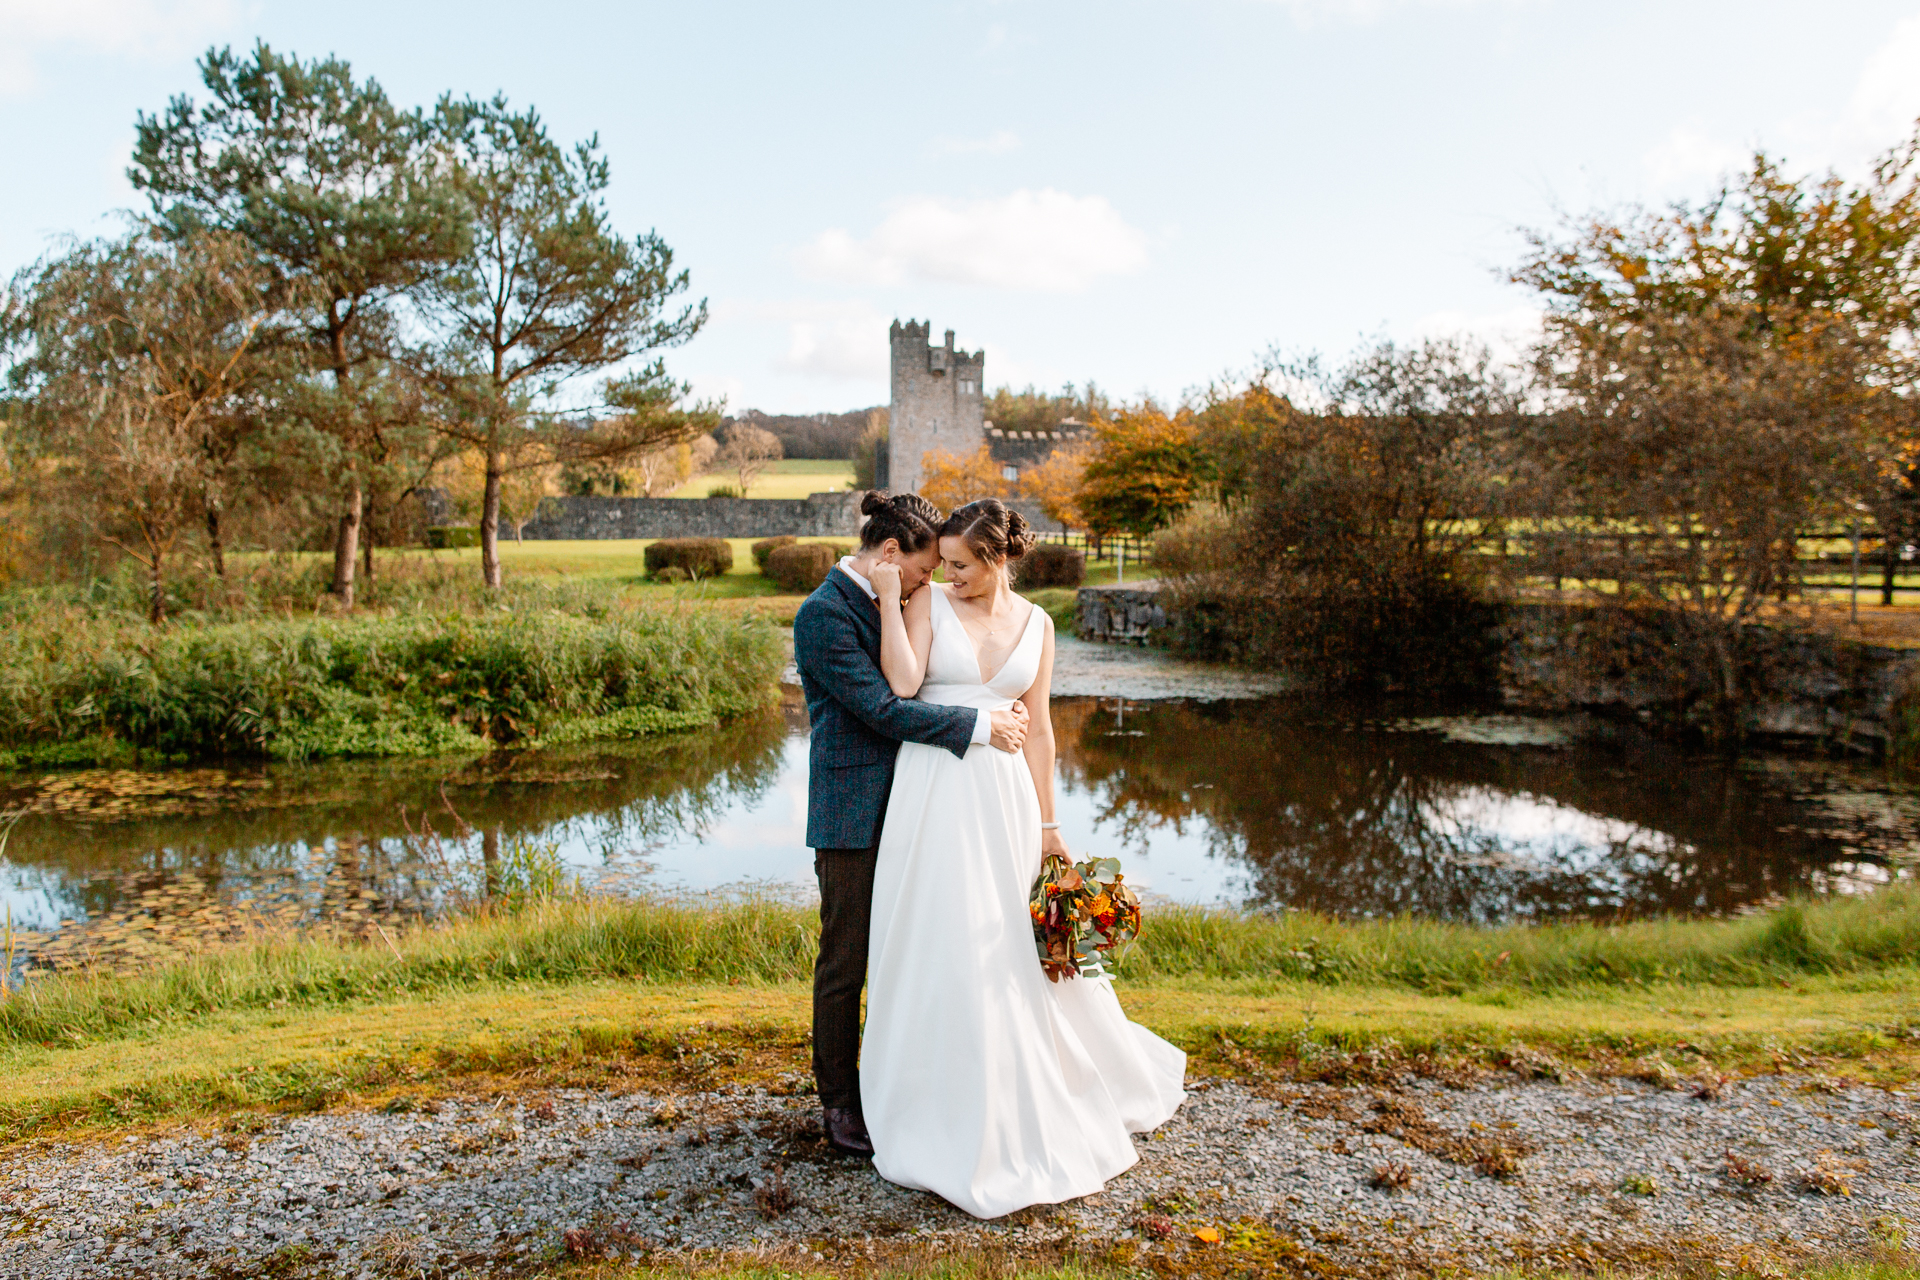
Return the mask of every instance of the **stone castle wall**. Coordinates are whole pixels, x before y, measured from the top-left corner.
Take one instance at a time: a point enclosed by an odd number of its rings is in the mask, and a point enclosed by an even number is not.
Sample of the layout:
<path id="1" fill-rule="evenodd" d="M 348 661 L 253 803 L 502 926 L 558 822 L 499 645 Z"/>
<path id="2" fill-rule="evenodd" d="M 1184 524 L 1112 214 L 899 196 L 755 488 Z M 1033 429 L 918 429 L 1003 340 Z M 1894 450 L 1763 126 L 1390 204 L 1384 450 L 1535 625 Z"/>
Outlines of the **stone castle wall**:
<path id="1" fill-rule="evenodd" d="M 927 452 L 939 450 L 963 456 L 976 451 L 985 437 L 983 380 L 984 351 L 970 353 L 954 349 L 954 331 L 946 330 L 944 347 L 930 346 L 930 323 L 894 322 L 890 330 L 891 394 L 887 467 L 884 486 L 895 492 L 918 491 L 922 478 L 922 459 Z"/>
<path id="2" fill-rule="evenodd" d="M 613 539 L 648 539 L 682 537 L 856 537 L 861 521 L 857 492 L 817 493 L 803 499 L 752 499 L 730 498 L 689 499 L 582 496 L 545 498 L 534 520 L 527 525 L 522 536 L 534 540 Z"/>

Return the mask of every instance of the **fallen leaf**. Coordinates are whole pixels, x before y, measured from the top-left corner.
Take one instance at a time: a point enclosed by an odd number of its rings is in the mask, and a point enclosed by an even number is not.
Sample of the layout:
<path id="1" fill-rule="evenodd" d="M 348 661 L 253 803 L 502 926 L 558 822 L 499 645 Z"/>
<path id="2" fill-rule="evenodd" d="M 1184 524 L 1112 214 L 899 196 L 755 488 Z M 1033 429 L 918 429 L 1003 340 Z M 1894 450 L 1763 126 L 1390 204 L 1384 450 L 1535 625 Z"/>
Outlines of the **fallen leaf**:
<path id="1" fill-rule="evenodd" d="M 1199 1242 L 1211 1244 L 1221 1242 L 1221 1233 L 1213 1227 L 1203 1227 L 1196 1229 L 1193 1233 L 1194 1238 Z"/>

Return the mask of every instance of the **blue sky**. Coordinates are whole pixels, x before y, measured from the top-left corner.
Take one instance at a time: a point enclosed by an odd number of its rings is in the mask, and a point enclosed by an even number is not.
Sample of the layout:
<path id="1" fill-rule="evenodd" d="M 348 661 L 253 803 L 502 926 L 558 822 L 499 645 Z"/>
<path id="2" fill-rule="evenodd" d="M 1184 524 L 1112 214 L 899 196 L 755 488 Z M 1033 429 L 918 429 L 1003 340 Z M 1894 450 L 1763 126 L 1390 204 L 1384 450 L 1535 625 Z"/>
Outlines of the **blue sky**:
<path id="1" fill-rule="evenodd" d="M 1464 329 L 1507 342 L 1531 324 L 1532 300 L 1499 277 L 1521 250 L 1519 228 L 1548 225 L 1563 211 L 1700 194 L 1756 144 L 1785 155 L 1791 167 L 1858 169 L 1920 116 L 1920 2 L 1573 3 L 1562 0 L 1108 0 L 1104 3 L 566 3 L 286 3 L 269 0 L 0 0 L 0 272 L 28 263 L 62 233 L 98 234 L 108 211 L 137 204 L 123 175 L 136 112 L 198 87 L 193 61 L 209 44 L 267 42 L 307 57 L 337 52 L 406 103 L 498 91 L 539 106 L 561 138 L 598 133 L 613 164 L 615 225 L 664 235 L 713 309 L 712 324 L 669 365 L 733 407 L 795 412 L 884 403 L 887 322 L 919 317 L 988 352 L 988 384 L 1095 380 L 1113 394 L 1167 397 L 1249 365 L 1263 348 L 1342 354 L 1373 334 L 1405 338 Z"/>

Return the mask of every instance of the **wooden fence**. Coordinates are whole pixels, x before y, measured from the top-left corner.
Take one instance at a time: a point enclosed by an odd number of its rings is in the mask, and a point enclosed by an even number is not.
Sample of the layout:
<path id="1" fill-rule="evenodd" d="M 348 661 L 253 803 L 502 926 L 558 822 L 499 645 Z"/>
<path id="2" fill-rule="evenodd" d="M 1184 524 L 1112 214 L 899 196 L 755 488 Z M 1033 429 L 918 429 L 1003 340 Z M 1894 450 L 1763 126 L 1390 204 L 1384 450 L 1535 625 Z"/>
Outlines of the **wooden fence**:
<path id="1" fill-rule="evenodd" d="M 1850 591 L 1854 584 L 1854 555 L 1851 546 L 1836 550 L 1819 545 L 1850 542 L 1850 531 L 1806 533 L 1799 538 L 1800 552 L 1794 562 L 1801 581 L 1808 589 L 1821 592 Z M 1089 559 L 1123 560 L 1128 578 L 1151 576 L 1152 540 L 1123 534 L 1096 540 L 1083 531 L 1036 531 L 1037 540 L 1086 549 Z M 1858 589 L 1864 595 L 1875 595 L 1883 591 L 1885 541 L 1867 530 L 1860 531 Z M 1896 580 L 1892 588 L 1895 599 L 1920 597 L 1920 547 L 1896 546 Z M 1489 539 L 1483 551 L 1515 561 L 1530 558 L 1522 536 L 1498 540 Z M 1620 534 L 1593 534 L 1612 541 L 1644 539 L 1655 535 L 1634 533 Z M 1899 581 L 1900 577 L 1912 578 L 1910 584 Z"/>

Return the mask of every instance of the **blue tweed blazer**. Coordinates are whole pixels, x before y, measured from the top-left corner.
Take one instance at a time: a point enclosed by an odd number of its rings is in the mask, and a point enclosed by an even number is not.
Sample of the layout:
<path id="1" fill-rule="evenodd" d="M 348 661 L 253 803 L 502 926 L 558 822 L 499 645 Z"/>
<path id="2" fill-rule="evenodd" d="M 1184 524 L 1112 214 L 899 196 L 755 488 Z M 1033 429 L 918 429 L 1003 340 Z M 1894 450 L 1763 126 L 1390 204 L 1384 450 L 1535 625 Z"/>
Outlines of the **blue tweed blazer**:
<path id="1" fill-rule="evenodd" d="M 880 615 L 876 605 L 854 581 L 836 567 L 800 607 L 794 625 L 796 663 L 806 698 L 811 728 L 807 846 L 817 849 L 865 849 L 877 844 L 901 741 L 913 741 L 944 748 L 964 758 L 979 716 L 975 709 L 927 704 L 895 695 L 880 669 Z"/>

